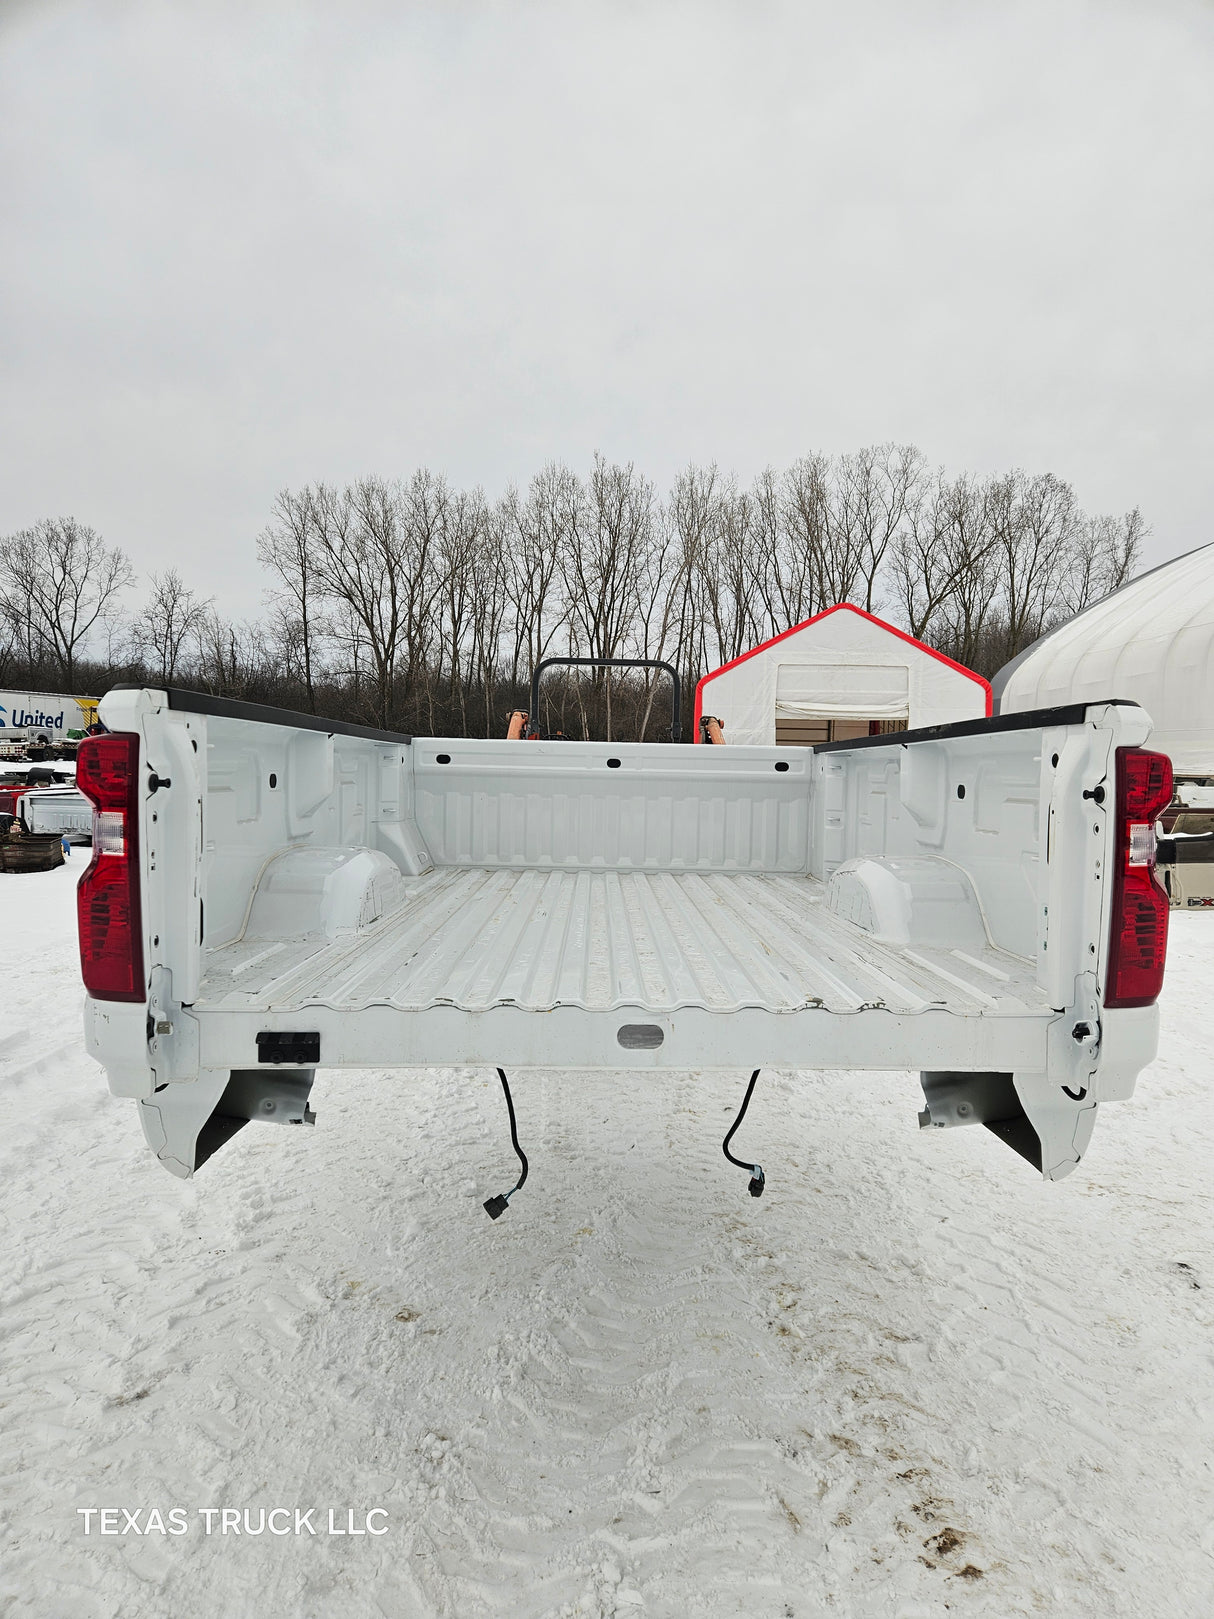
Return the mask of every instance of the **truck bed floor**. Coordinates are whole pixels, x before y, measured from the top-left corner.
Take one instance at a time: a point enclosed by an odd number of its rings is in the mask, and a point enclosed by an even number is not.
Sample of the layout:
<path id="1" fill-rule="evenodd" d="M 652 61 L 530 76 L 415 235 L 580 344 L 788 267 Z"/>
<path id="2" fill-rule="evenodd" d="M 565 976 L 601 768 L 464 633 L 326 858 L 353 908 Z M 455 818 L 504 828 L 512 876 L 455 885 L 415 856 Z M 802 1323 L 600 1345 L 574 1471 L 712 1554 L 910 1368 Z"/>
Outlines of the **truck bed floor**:
<path id="1" fill-rule="evenodd" d="M 990 948 L 968 954 L 945 948 L 903 948 L 882 943 L 826 910 L 823 885 L 808 876 L 442 868 L 411 879 L 405 905 L 367 930 L 330 940 L 318 935 L 272 943 L 248 939 L 209 951 L 196 1006 L 281 1011 L 319 1005 L 343 1010 L 384 1004 L 407 1011 L 449 1004 L 472 1012 L 510 1004 L 539 1012 L 567 1004 L 598 1012 L 633 1006 L 658 1014 L 690 1006 L 725 1012 L 751 1006 L 785 1013 L 819 1005 L 840 1013 L 879 1005 L 905 1013 L 943 1007 L 970 1015 L 1019 1016 L 1047 1011 L 1030 963 Z"/>

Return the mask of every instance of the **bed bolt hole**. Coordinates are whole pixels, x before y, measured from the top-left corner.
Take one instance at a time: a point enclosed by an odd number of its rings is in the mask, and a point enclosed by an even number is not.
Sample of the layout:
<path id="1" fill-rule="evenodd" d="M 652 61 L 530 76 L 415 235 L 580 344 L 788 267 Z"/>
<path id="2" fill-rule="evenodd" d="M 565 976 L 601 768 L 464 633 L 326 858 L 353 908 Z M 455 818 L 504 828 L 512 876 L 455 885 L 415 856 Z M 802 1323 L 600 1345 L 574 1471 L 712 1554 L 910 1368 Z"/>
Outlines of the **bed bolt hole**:
<path id="1" fill-rule="evenodd" d="M 450 764 L 450 755 L 445 753 L 436 755 L 436 763 L 442 765 Z"/>
<path id="2" fill-rule="evenodd" d="M 775 770 L 778 772 L 787 772 L 789 769 L 789 765 L 787 761 L 780 761 L 775 764 Z"/>
<path id="3" fill-rule="evenodd" d="M 621 760 L 618 758 L 609 758 L 606 762 L 608 768 L 620 768 L 621 764 Z"/>
<path id="4" fill-rule="evenodd" d="M 277 785 L 277 775 L 274 773 L 270 773 L 268 779 L 269 786 L 271 789 L 275 789 Z"/>
<path id="5" fill-rule="evenodd" d="M 1059 754 L 1053 753 L 1051 762 L 1053 768 L 1057 768 L 1059 761 Z"/>
<path id="6" fill-rule="evenodd" d="M 957 798 L 960 800 L 965 798 L 966 794 L 966 789 L 964 784 L 958 784 L 957 789 Z"/>

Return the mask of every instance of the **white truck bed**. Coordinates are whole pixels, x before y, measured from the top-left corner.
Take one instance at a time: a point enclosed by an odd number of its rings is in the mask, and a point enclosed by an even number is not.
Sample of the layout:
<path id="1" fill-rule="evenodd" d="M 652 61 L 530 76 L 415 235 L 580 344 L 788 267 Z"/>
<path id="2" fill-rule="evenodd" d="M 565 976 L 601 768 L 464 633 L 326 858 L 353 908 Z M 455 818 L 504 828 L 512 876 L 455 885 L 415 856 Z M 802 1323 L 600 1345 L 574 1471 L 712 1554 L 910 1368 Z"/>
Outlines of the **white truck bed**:
<path id="1" fill-rule="evenodd" d="M 58 833 L 65 836 L 73 843 L 85 843 L 90 841 L 92 833 L 92 804 L 78 789 L 69 786 L 60 788 L 44 787 L 23 794 L 18 801 L 18 815 L 31 833 Z"/>
<path id="2" fill-rule="evenodd" d="M 187 1176 L 244 1121 L 269 1116 L 302 1123 L 315 1068 L 426 1067 L 722 1069 L 920 1070 L 929 1124 L 985 1123 L 1053 1179 L 1079 1162 L 1101 1102 L 1126 1097 L 1156 1048 L 1158 1009 L 1147 1002 L 1106 1003 L 1113 943 L 1142 937 L 1139 913 L 1112 913 L 1130 828 L 1119 806 L 1121 758 L 1141 758 L 1150 723 L 1138 707 L 1110 702 L 802 749 L 412 738 L 180 692 L 116 689 L 100 713 L 127 753 L 135 796 L 105 835 L 133 904 L 140 949 L 129 970 L 147 992 L 89 998 L 87 1035 L 117 1094 L 137 1098 L 147 1139 L 168 1169 Z M 105 897 L 88 913 L 95 943 L 121 909 Z"/>

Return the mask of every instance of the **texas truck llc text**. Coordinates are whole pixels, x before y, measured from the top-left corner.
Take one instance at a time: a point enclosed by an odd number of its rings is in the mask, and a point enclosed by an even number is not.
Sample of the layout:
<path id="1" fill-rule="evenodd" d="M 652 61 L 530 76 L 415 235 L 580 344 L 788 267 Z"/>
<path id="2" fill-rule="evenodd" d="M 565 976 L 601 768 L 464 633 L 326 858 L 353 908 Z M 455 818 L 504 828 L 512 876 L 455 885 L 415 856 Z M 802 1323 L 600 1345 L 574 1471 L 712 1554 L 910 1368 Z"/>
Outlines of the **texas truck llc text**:
<path id="1" fill-rule="evenodd" d="M 357 1510 L 352 1508 L 306 1509 L 280 1507 L 272 1509 L 202 1508 L 191 1512 L 177 1507 L 163 1512 L 156 1507 L 130 1510 L 123 1508 L 78 1508 L 77 1515 L 83 1520 L 84 1534 L 119 1535 L 134 1534 L 187 1535 L 193 1519 L 202 1524 L 204 1535 L 286 1535 L 377 1536 L 388 1533 L 387 1512 L 383 1509 Z"/>

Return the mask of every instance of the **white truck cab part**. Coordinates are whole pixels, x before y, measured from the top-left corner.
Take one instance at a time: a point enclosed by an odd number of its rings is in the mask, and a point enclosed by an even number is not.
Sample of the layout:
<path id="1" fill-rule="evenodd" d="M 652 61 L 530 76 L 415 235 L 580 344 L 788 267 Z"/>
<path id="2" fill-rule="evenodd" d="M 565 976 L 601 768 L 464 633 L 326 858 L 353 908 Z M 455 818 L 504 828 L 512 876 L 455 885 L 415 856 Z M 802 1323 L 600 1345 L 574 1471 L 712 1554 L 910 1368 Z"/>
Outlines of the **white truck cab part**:
<path id="1" fill-rule="evenodd" d="M 81 745 L 78 781 L 95 806 L 94 859 L 80 889 L 88 1048 L 105 1065 L 114 1094 L 136 1099 L 149 1145 L 169 1170 L 187 1177 L 250 1119 L 307 1124 L 315 1068 L 462 1066 L 529 1068 L 921 1070 L 925 1126 L 984 1123 L 1053 1180 L 1070 1173 L 1086 1148 L 1100 1103 L 1126 1097 L 1154 1052 L 1168 910 L 1143 836 L 1172 790 L 1167 759 L 1144 749 L 1150 722 L 1136 705 L 1098 703 L 803 748 L 411 738 L 184 692 L 117 688 L 101 704 L 109 734 Z"/>

